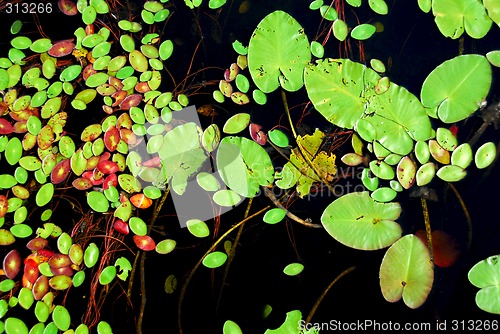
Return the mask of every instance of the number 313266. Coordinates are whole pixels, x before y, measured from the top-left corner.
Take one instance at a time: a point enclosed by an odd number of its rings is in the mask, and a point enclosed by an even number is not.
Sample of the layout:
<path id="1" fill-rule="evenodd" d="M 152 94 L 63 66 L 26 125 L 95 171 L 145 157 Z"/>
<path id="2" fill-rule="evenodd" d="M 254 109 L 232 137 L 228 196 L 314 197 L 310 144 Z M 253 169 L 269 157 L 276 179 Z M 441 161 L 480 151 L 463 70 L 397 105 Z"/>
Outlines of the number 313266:
<path id="1" fill-rule="evenodd" d="M 53 9 L 52 7 L 52 3 L 7 3 L 5 6 L 5 13 L 10 14 L 35 14 L 52 13 Z"/>

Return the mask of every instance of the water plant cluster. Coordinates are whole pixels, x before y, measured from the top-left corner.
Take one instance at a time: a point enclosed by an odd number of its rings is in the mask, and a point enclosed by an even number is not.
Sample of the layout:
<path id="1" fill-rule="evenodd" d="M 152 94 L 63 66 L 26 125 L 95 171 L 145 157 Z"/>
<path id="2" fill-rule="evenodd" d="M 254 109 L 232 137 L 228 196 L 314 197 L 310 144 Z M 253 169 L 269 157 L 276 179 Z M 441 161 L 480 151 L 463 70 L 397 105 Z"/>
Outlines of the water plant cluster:
<path id="1" fill-rule="evenodd" d="M 224 68 L 191 68 L 204 37 L 200 37 L 185 77 L 179 83 L 174 75 L 172 59 L 181 43 L 164 33 L 175 28 L 168 24 L 178 9 L 191 12 L 196 23 L 206 14 L 219 24 L 218 16 L 237 3 L 230 1 L 157 1 L 129 2 L 124 8 L 119 1 L 88 0 L 59 0 L 57 10 L 78 20 L 80 26 L 63 39 L 54 40 L 41 32 L 27 32 L 20 19 L 11 25 L 7 53 L 0 56 L 0 243 L 4 262 L 0 282 L 0 333 L 111 333 L 114 325 L 100 312 L 110 291 L 119 291 L 134 314 L 136 331 L 142 332 L 145 307 L 145 254 L 153 252 L 165 257 L 183 256 L 177 244 L 188 232 L 193 247 L 212 236 L 200 259 L 184 277 L 168 276 L 165 281 L 165 294 L 178 297 L 178 328 L 181 333 L 188 309 L 182 306 L 191 278 L 201 270 L 223 273 L 223 283 L 235 256 L 244 226 L 251 224 L 299 224 L 312 229 L 322 229 L 333 238 L 330 242 L 365 251 L 385 249 L 378 277 L 381 295 L 389 302 L 401 301 L 412 310 L 423 306 L 434 286 L 435 266 L 450 268 L 458 258 L 453 237 L 433 227 L 427 203 L 431 184 L 449 187 L 460 197 L 453 184 L 467 177 L 470 170 L 486 171 L 496 160 L 496 142 L 477 143 L 488 124 L 496 123 L 498 109 L 488 103 L 493 79 L 492 67 L 500 67 L 500 50 L 491 50 L 484 54 L 465 53 L 463 49 L 428 73 L 418 96 L 389 78 L 385 64 L 377 59 L 364 59 L 363 42 L 383 31 L 371 22 L 357 22 L 348 14 L 364 8 L 375 17 L 387 15 L 390 6 L 383 0 L 312 1 L 307 8 L 310 19 L 326 32 L 315 35 L 285 10 L 275 10 L 262 17 L 249 38 L 235 36 L 228 49 L 236 59 Z M 467 38 L 480 39 L 500 25 L 500 5 L 494 1 L 460 0 L 417 1 L 421 11 L 433 16 L 443 38 L 463 40 Z M 500 315 L 500 298 L 498 292 L 498 255 L 493 255 L 471 267 L 467 277 L 479 290 L 474 303 L 483 311 Z M 197 192 L 209 199 L 213 221 L 201 216 L 177 217 L 185 229 L 174 229 L 162 219 L 172 197 L 182 200 Z M 300 333 L 299 321 L 310 321 L 323 298 L 336 281 L 355 270 L 354 266 L 337 275 L 306 318 L 300 310 L 290 310 L 281 326 L 265 333 Z M 397 199 L 410 194 L 420 197 L 422 220 L 419 230 L 409 231 L 399 219 L 405 208 Z M 328 203 L 322 207 L 319 223 L 303 217 L 293 211 L 293 203 L 313 199 L 313 194 L 329 191 Z M 361 168 L 360 183 L 365 190 L 336 195 L 333 186 L 342 182 L 339 171 L 351 167 Z M 456 131 L 459 125 L 480 110 L 485 123 L 472 140 L 460 142 Z M 269 131 L 255 120 L 248 107 L 281 108 Z M 306 113 L 315 113 L 325 125 L 304 132 L 298 129 Z M 242 220 L 223 225 L 221 212 L 247 206 Z M 239 334 L 243 331 L 234 319 L 226 319 L 218 332 Z M 306 267 L 298 260 L 283 268 L 284 275 L 298 276 Z M 351 49 L 356 42 L 358 55 L 331 53 L 339 44 Z M 300 121 L 295 106 L 288 103 L 296 97 L 305 101 Z M 84 308 L 70 306 L 71 302 L 88 295 Z M 254 211 L 252 203 L 263 196 L 267 205 Z M 192 118 L 193 113 L 210 122 L 207 126 Z M 248 11 L 248 0 L 239 4 L 239 12 Z M 203 73 L 217 73 L 208 80 L 197 79 Z M 275 188 L 286 195 L 282 198 L 274 195 Z M 196 107 L 192 101 L 211 101 Z M 139 306 L 132 307 L 134 297 L 140 300 Z M 267 305 L 266 317 L 273 307 Z"/>

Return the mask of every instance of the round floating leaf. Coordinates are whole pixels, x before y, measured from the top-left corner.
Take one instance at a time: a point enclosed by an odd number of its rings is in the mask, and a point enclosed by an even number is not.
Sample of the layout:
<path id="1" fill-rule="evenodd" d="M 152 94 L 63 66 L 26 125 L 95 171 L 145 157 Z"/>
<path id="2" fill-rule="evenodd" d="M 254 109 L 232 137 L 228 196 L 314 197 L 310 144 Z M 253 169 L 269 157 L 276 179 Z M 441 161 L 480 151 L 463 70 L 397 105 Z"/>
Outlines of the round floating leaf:
<path id="1" fill-rule="evenodd" d="M 289 140 L 285 133 L 278 129 L 274 129 L 270 131 L 269 130 L 268 135 L 269 138 L 276 146 L 284 148 L 288 147 L 289 143 Z"/>
<path id="2" fill-rule="evenodd" d="M 392 201 L 397 195 L 397 193 L 394 189 L 387 187 L 381 187 L 373 191 L 373 192 L 370 196 L 376 201 L 384 203 Z"/>
<path id="3" fill-rule="evenodd" d="M 445 149 L 449 151 L 453 151 L 457 146 L 458 144 L 457 139 L 453 133 L 448 129 L 440 127 L 436 131 L 436 139 L 439 145 Z"/>
<path id="4" fill-rule="evenodd" d="M 434 69 L 427 77 L 422 85 L 421 94 L 421 100 L 423 105 L 428 108 L 437 108 L 437 115 L 444 123 L 454 123 L 464 119 L 470 115 L 478 109 L 478 103 L 486 98 L 490 89 L 492 78 L 491 66 L 485 57 L 480 55 L 462 55 L 446 61 Z"/>
<path id="5" fill-rule="evenodd" d="M 202 173 L 198 173 L 196 178 L 198 183 L 202 189 L 203 188 L 206 191 L 215 191 L 219 190 L 220 187 L 219 182 L 212 174 L 205 172 L 200 172 Z"/>
<path id="6" fill-rule="evenodd" d="M 496 147 L 494 143 L 492 142 L 488 142 L 479 147 L 474 157 L 474 160 L 477 168 L 482 169 L 483 169 L 487 167 L 495 160 L 496 154 Z"/>
<path id="7" fill-rule="evenodd" d="M 240 327 L 234 322 L 230 320 L 228 320 L 224 323 L 223 328 L 223 334 L 243 334 L 243 333 Z"/>
<path id="8" fill-rule="evenodd" d="M 12 24 L 10 28 L 10 30 L 11 34 L 15 34 L 19 33 L 22 28 L 22 27 L 23 24 L 21 20 L 15 20 Z"/>
<path id="9" fill-rule="evenodd" d="M 485 36 L 490 29 L 492 24 L 491 19 L 487 16 L 485 8 L 482 3 L 472 0 L 438 0 L 436 1 L 432 1 L 432 12 L 435 17 L 435 21 L 440 31 L 445 37 L 449 37 L 455 39 L 459 38 L 463 34 L 464 28 L 468 35 L 474 38 L 479 39 Z"/>
<path id="10" fill-rule="evenodd" d="M 431 182 L 431 181 L 434 177 L 436 173 L 436 166 L 433 162 L 429 162 L 419 167 L 416 174 L 416 182 L 418 186 L 422 186 L 426 185 Z"/>
<path id="11" fill-rule="evenodd" d="M 236 85 L 239 90 L 244 93 L 247 93 L 248 90 L 250 85 L 248 79 L 242 74 L 238 74 L 236 77 Z"/>
<path id="12" fill-rule="evenodd" d="M 63 57 L 68 55 L 71 54 L 75 47 L 75 46 L 72 42 L 65 40 L 66 41 L 61 41 L 54 44 L 52 46 L 47 52 L 50 56 L 55 57 Z"/>
<path id="13" fill-rule="evenodd" d="M 106 322 L 101 320 L 98 324 L 97 327 L 97 333 L 100 334 L 112 334 L 113 332 L 110 325 Z"/>
<path id="14" fill-rule="evenodd" d="M 115 277 L 116 277 L 117 271 L 115 266 L 106 266 L 102 271 L 99 276 L 99 283 L 102 285 L 106 285 L 112 282 Z"/>
<path id="15" fill-rule="evenodd" d="M 248 125 L 250 121 L 250 115 L 246 113 L 238 113 L 229 118 L 226 122 L 223 127 L 223 132 L 224 132 L 228 134 L 235 134 L 240 132 L 244 130 Z"/>
<path id="16" fill-rule="evenodd" d="M 436 174 L 439 178 L 447 182 L 456 182 L 461 180 L 467 175 L 467 171 L 459 166 L 451 165 L 440 167 Z"/>
<path id="17" fill-rule="evenodd" d="M 136 246 L 140 249 L 144 251 L 151 251 L 155 249 L 156 245 L 154 241 L 150 236 L 144 235 L 145 236 L 133 235 L 133 240 Z"/>
<path id="18" fill-rule="evenodd" d="M 15 237 L 21 238 L 25 238 L 30 236 L 33 232 L 32 228 L 29 225 L 25 224 L 16 224 L 11 227 L 10 230 Z"/>
<path id="19" fill-rule="evenodd" d="M 371 9 L 376 13 L 382 15 L 386 15 L 388 12 L 388 7 L 385 1 L 383 0 L 369 0 L 368 2 Z"/>
<path id="20" fill-rule="evenodd" d="M 109 203 L 104 194 L 100 192 L 96 191 L 92 191 L 87 194 L 87 202 L 91 209 L 97 212 L 99 212 L 103 213 L 108 211 L 109 207 Z"/>
<path id="21" fill-rule="evenodd" d="M 227 186 L 239 194 L 245 197 L 254 197 L 259 191 L 259 186 L 266 186 L 271 184 L 274 179 L 274 168 L 269 156 L 262 146 L 249 139 L 240 137 L 225 137 L 219 145 L 217 156 L 217 166 L 220 176 Z"/>
<path id="22" fill-rule="evenodd" d="M 5 274 L 5 275 L 8 279 L 12 279 L 15 278 L 21 269 L 22 264 L 22 260 L 19 252 L 15 249 L 14 249 L 9 252 L 5 256 L 3 260 L 3 270 Z"/>
<path id="23" fill-rule="evenodd" d="M 5 246 L 9 245 L 15 242 L 15 238 L 13 234 L 8 230 L 2 229 L 0 229 L 0 245 Z"/>
<path id="24" fill-rule="evenodd" d="M 160 254 L 167 254 L 171 252 L 175 249 L 176 245 L 176 241 L 171 239 L 166 239 L 164 240 L 163 240 L 156 245 L 156 252 Z"/>
<path id="25" fill-rule="evenodd" d="M 251 76 L 254 82 L 259 89 L 265 93 L 272 92 L 280 86 L 289 91 L 295 91 L 301 88 L 303 84 L 303 69 L 310 62 L 311 58 L 309 43 L 308 39 L 299 23 L 292 17 L 288 14 L 282 11 L 275 11 L 264 18 L 258 25 L 251 37 L 248 48 L 248 65 Z"/>
<path id="26" fill-rule="evenodd" d="M 10 165 L 14 165 L 18 163 L 22 156 L 23 150 L 22 144 L 19 138 L 15 137 L 12 137 L 7 144 L 4 151 L 4 154 L 7 161 Z"/>
<path id="27" fill-rule="evenodd" d="M 227 0 L 210 0 L 209 3 L 209 8 L 212 9 L 217 9 L 221 7 L 225 4 Z"/>
<path id="28" fill-rule="evenodd" d="M 314 56 L 318 58 L 322 58 L 324 55 L 324 48 L 322 44 L 316 41 L 312 41 L 314 42 L 311 42 L 311 52 L 313 55 Z"/>
<path id="29" fill-rule="evenodd" d="M 64 306 L 58 305 L 57 305 L 52 312 L 52 319 L 55 324 L 59 330 L 64 331 L 68 329 L 69 329 L 71 323 L 71 319 L 70 315 L 68 311 Z"/>
<path id="30" fill-rule="evenodd" d="M 237 193 L 231 190 L 223 189 L 225 190 L 220 190 L 216 192 L 213 196 L 213 198 L 214 202 L 221 206 L 231 207 L 235 206 L 240 203 L 242 199 L 241 198 Z"/>
<path id="31" fill-rule="evenodd" d="M 28 334 L 28 328 L 25 323 L 21 320 L 17 318 L 13 317 L 8 317 L 10 318 L 5 319 L 4 326 L 5 324 L 5 330 L 7 334 Z"/>
<path id="32" fill-rule="evenodd" d="M 263 221 L 269 224 L 275 224 L 283 220 L 286 215 L 287 211 L 281 208 L 274 208 L 268 211 L 267 211 L 263 218 Z"/>
<path id="33" fill-rule="evenodd" d="M 488 52 L 486 55 L 485 55 L 488 60 L 493 66 L 500 67 L 500 50 L 496 50 Z"/>
<path id="34" fill-rule="evenodd" d="M 49 203 L 53 196 L 54 192 L 54 185 L 51 183 L 47 183 L 42 186 L 38 191 L 36 195 L 36 204 L 40 207 L 41 207 Z"/>
<path id="35" fill-rule="evenodd" d="M 92 24 L 95 20 L 97 15 L 97 13 L 94 7 L 92 6 L 88 6 L 83 10 L 82 15 L 82 19 L 85 24 L 88 25 Z"/>
<path id="36" fill-rule="evenodd" d="M 473 157 L 473 153 L 471 147 L 468 143 L 463 143 L 454 150 L 451 156 L 451 164 L 454 165 L 458 166 L 465 169 L 469 166 L 472 161 Z"/>
<path id="37" fill-rule="evenodd" d="M 326 20 L 333 21 L 337 19 L 338 18 L 338 14 L 334 8 L 330 6 L 326 5 L 324 5 L 319 8 L 322 17 L 326 19 Z"/>
<path id="38" fill-rule="evenodd" d="M 221 266 L 225 263 L 227 259 L 227 255 L 222 252 L 216 251 L 209 254 L 203 259 L 202 264 L 208 268 L 212 268 L 210 269 L 216 268 Z"/>
<path id="39" fill-rule="evenodd" d="M 419 238 L 411 234 L 405 236 L 393 244 L 387 251 L 382 261 L 380 268 L 380 284 L 383 296 L 388 302 L 395 302 L 403 298 L 404 303 L 409 307 L 413 309 L 417 308 L 423 304 L 431 290 L 434 278 L 433 266 L 428 248 Z"/>
<path id="40" fill-rule="evenodd" d="M 161 59 L 161 60 L 165 61 L 166 60 L 170 57 L 173 52 L 173 42 L 170 40 L 164 40 L 166 41 L 162 42 L 159 48 L 159 55 Z"/>
<path id="41" fill-rule="evenodd" d="M 129 224 L 130 228 L 134 234 L 141 236 L 143 236 L 147 234 L 147 226 L 146 224 L 141 218 L 137 217 L 132 217 L 131 219 L 130 217 Z"/>
<path id="42" fill-rule="evenodd" d="M 376 28 L 374 25 L 368 24 L 360 24 L 352 29 L 351 33 L 351 37 L 358 40 L 365 40 L 369 38 L 376 32 Z"/>
<path id="43" fill-rule="evenodd" d="M 415 145 L 415 155 L 420 164 L 423 164 L 427 163 L 430 157 L 430 153 L 428 144 L 426 142 L 419 140 Z"/>
<path id="44" fill-rule="evenodd" d="M 262 105 L 266 104 L 267 100 L 267 96 L 261 90 L 255 89 L 257 90 L 253 90 L 252 96 L 256 103 L 260 105 Z"/>
<path id="45" fill-rule="evenodd" d="M 71 277 L 68 276 L 63 274 L 64 275 L 57 275 L 49 279 L 49 284 L 52 289 L 57 290 L 65 290 L 72 286 L 72 281 Z"/>
<path id="46" fill-rule="evenodd" d="M 294 276 L 299 274 L 303 271 L 304 267 L 303 264 L 299 263 L 291 263 L 285 267 L 283 271 L 286 275 L 290 276 Z"/>
<path id="47" fill-rule="evenodd" d="M 188 230 L 191 234 L 199 238 L 201 238 L 206 237 L 210 235 L 210 231 L 206 223 L 198 219 L 191 219 L 186 222 L 186 225 L 188 229 Z"/>
<path id="48" fill-rule="evenodd" d="M 495 314 L 500 314 L 500 288 L 498 284 L 500 277 L 500 255 L 494 255 L 483 260 L 474 265 L 468 272 L 468 279 L 473 285 L 481 289 L 476 295 L 475 301 L 479 308 L 487 312 Z"/>
<path id="49" fill-rule="evenodd" d="M 97 262 L 99 258 L 99 249 L 95 243 L 90 243 L 85 250 L 84 255 L 84 262 L 86 267 L 90 268 L 94 266 Z"/>
<path id="50" fill-rule="evenodd" d="M 415 180 L 416 171 L 416 167 L 410 157 L 406 156 L 400 160 L 397 166 L 396 172 L 398 181 L 402 185 L 404 189 L 409 189 L 413 184 Z"/>
<path id="51" fill-rule="evenodd" d="M 401 212 L 401 206 L 397 203 L 378 203 L 370 197 L 368 192 L 355 192 L 342 196 L 330 204 L 323 213 L 321 219 L 322 224 L 330 235 L 340 242 L 350 247 L 365 250 L 372 250 L 384 248 L 392 244 L 401 237 L 402 232 L 401 226 L 394 221 L 398 218 Z"/>

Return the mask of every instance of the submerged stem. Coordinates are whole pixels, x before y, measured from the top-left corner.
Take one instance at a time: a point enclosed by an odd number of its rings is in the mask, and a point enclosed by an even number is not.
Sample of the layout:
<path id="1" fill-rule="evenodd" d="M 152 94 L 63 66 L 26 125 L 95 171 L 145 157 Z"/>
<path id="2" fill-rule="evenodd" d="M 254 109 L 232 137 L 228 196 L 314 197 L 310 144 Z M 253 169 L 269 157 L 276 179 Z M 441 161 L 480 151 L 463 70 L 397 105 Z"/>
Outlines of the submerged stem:
<path id="1" fill-rule="evenodd" d="M 309 323 L 311 320 L 320 304 L 333 285 L 344 276 L 353 271 L 356 269 L 356 266 L 352 266 L 341 273 L 334 279 L 322 293 L 316 301 L 308 315 L 306 319 L 305 318 L 305 323 Z"/>
<path id="2" fill-rule="evenodd" d="M 463 200 L 455 186 L 452 185 L 454 184 L 449 183 L 449 185 L 453 191 L 459 202 L 466 218 L 466 221 L 468 226 L 467 241 L 467 249 L 469 249 L 471 244 L 472 238 L 472 220 L 468 210 Z"/>
<path id="3" fill-rule="evenodd" d="M 427 245 L 429 249 L 431 261 L 433 266 L 434 266 L 434 257 L 433 253 L 432 236 L 432 232 L 430 224 L 430 219 L 427 204 L 427 202 L 425 198 L 421 197 L 421 202 L 424 219 L 426 234 Z"/>
<path id="4" fill-rule="evenodd" d="M 195 265 L 188 275 L 181 289 L 178 304 L 178 319 L 177 317 L 179 333 L 182 334 L 182 312 L 181 314 L 182 307 L 182 303 L 184 299 L 185 294 L 190 281 L 198 268 L 202 263 L 203 259 L 217 247 L 225 238 L 228 235 L 237 228 L 246 222 L 261 214 L 272 207 L 269 205 L 244 219 L 234 225 L 214 242 L 214 243 L 206 252 Z"/>

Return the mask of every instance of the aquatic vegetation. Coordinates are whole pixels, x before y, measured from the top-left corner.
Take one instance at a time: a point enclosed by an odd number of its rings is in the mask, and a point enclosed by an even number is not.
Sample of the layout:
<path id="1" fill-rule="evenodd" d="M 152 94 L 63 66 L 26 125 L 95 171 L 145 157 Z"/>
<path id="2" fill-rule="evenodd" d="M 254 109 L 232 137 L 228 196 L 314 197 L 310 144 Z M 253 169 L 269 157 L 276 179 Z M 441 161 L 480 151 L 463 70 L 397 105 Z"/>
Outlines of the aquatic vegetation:
<path id="1" fill-rule="evenodd" d="M 418 94 L 393 81 L 385 63 L 374 58 L 367 62 L 363 45 L 383 29 L 368 21 L 353 20 L 343 6 L 361 7 L 362 1 L 334 1 L 331 6 L 316 0 L 300 9 L 308 11 L 318 32 L 310 31 L 283 8 L 264 13 L 249 37 L 233 36 L 230 42 L 220 37 L 235 1 L 164 1 L 126 2 L 94 0 L 58 0 L 59 13 L 77 20 L 75 31 L 55 40 L 43 32 L 43 22 L 35 33 L 19 19 L 10 26 L 11 39 L 0 59 L 0 240 L 3 257 L 0 285 L 0 324 L 6 333 L 50 332 L 109 333 L 124 320 L 140 334 L 146 327 L 146 277 L 159 275 L 147 270 L 146 257 L 177 260 L 164 281 L 164 293 L 177 298 L 177 330 L 182 333 L 188 307 L 187 291 L 194 274 L 205 269 L 219 284 L 217 309 L 243 234 L 250 225 L 269 229 L 296 222 L 305 231 L 322 231 L 331 243 L 362 251 L 385 250 L 377 275 L 366 279 L 379 281 L 381 295 L 389 302 L 403 301 L 412 310 L 425 304 L 435 284 L 435 265 L 443 269 L 453 266 L 462 254 L 455 239 L 430 218 L 433 210 L 427 206 L 432 188 L 453 190 L 470 225 L 467 208 L 453 183 L 466 179 L 472 171 L 484 173 L 496 162 L 497 147 L 492 140 L 475 145 L 489 124 L 497 124 L 493 102 L 488 105 L 495 74 L 491 66 L 499 66 L 499 50 L 465 54 L 463 47 L 464 34 L 480 40 L 500 22 L 496 3 L 461 0 L 452 6 L 445 0 L 419 1 L 420 10 L 434 14 L 435 23 L 443 38 L 462 39 L 460 50 L 428 73 Z M 472 267 L 467 277 L 479 290 L 476 305 L 486 312 L 500 314 L 495 254 Z M 302 329 L 298 324 L 309 323 L 323 299 L 338 280 L 356 270 L 354 265 L 335 277 L 317 300 L 304 321 L 300 310 L 291 310 L 279 329 L 267 328 L 266 333 L 318 333 L 317 328 Z M 297 253 L 277 270 L 290 279 L 308 272 L 308 265 Z M 208 64 L 207 43 L 228 44 L 220 52 L 232 57 L 224 66 Z M 484 121 L 471 140 L 457 134 L 457 130 L 479 110 Z M 409 204 L 408 197 L 419 197 L 423 219 L 408 225 L 403 215 Z M 193 24 L 187 38 L 175 19 L 176 11 L 192 14 Z M 391 12 L 384 0 L 367 2 L 374 18 Z M 343 184 L 348 168 L 358 168 L 360 172 L 354 192 Z M 224 318 L 223 333 L 242 333 L 239 321 Z M 197 249 L 198 263 L 183 259 L 185 249 Z M 303 201 L 311 201 L 318 212 L 294 210 Z M 121 319 L 117 321 L 105 308 L 116 305 Z M 238 15 L 247 13 L 251 5 L 247 0 L 240 4 Z M 319 124 L 307 129 L 310 114 L 318 116 Z M 7 14 L 18 1 L 0 6 Z M 170 216 L 186 229 L 171 226 Z M 210 38 L 203 19 L 212 23 Z M 190 57 L 181 54 L 188 43 Z M 273 309 L 267 305 L 264 319 Z"/>

